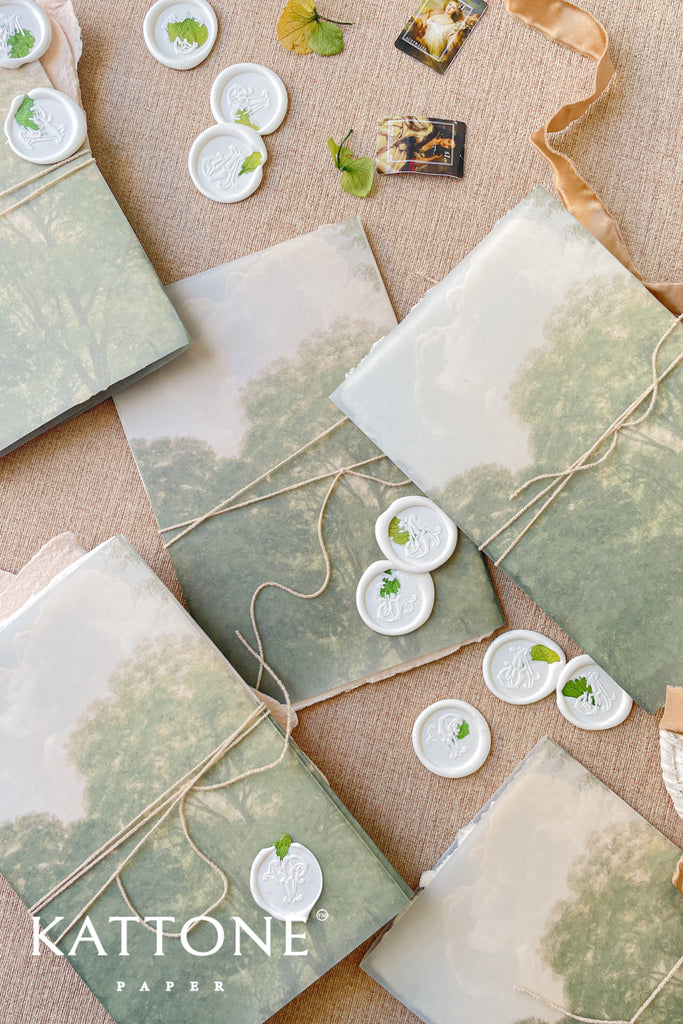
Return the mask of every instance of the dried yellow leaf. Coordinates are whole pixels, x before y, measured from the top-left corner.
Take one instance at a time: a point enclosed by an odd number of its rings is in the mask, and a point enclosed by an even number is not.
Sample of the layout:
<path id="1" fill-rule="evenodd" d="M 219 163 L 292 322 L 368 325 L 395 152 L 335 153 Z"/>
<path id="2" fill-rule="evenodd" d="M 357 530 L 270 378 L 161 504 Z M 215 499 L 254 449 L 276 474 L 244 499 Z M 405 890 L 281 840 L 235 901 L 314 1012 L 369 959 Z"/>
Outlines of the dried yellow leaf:
<path id="1" fill-rule="evenodd" d="M 278 20 L 276 28 L 279 42 L 286 48 L 300 54 L 305 54 L 313 52 L 309 42 L 309 35 L 312 24 L 317 21 L 317 12 L 313 0 L 288 0 Z"/>

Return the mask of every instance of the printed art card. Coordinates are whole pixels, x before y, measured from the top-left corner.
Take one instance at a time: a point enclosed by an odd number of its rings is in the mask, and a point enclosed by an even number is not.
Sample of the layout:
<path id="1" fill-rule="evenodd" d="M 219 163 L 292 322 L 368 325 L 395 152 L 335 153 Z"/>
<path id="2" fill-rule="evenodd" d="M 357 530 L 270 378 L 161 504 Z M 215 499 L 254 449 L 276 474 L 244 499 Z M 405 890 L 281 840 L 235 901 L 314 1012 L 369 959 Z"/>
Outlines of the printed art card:
<path id="1" fill-rule="evenodd" d="M 422 0 L 396 41 L 395 47 L 441 74 L 445 72 L 487 8 L 487 3 L 482 0 Z"/>
<path id="2" fill-rule="evenodd" d="M 666 685 L 683 684 L 683 587 L 681 579 L 683 560 L 683 367 L 679 366 L 683 329 L 653 295 L 555 200 L 539 187 L 499 222 L 490 234 L 440 283 L 430 290 L 399 326 L 376 345 L 333 393 L 333 401 L 553 618 L 617 682 L 651 713 L 664 704 Z M 374 399 L 379 390 L 390 394 L 400 416 L 386 417 Z M 652 403 L 653 356 L 659 381 Z"/>
<path id="3" fill-rule="evenodd" d="M 321 229 L 172 285 L 167 290 L 194 342 L 185 357 L 117 396 L 117 407 L 147 491 L 192 614 L 249 683 L 258 682 L 258 662 L 237 636 L 238 630 L 256 651 L 260 636 L 266 661 L 285 683 L 297 708 L 331 693 L 429 661 L 504 624 L 485 566 L 472 541 L 461 535 L 453 557 L 433 573 L 437 604 L 426 624 L 407 636 L 381 636 L 363 623 L 356 608 L 356 587 L 367 566 L 383 557 L 375 539 L 375 521 L 399 496 L 417 493 L 414 484 L 390 486 L 406 479 L 353 424 L 339 414 L 327 396 L 337 381 L 396 321 L 361 224 L 355 219 Z M 379 386 L 370 401 L 391 420 L 398 409 L 390 392 Z M 332 576 L 322 595 L 307 601 L 290 592 L 313 595 L 326 580 L 325 556 L 317 532 L 320 521 Z M 187 532 L 187 524 L 216 508 L 220 512 Z M 277 698 L 279 691 L 266 672 L 262 687 Z M 266 583 L 280 584 L 259 590 L 255 605 L 256 635 L 250 614 L 255 592 Z M 340 469 L 353 468 L 336 481 Z"/>
<path id="4" fill-rule="evenodd" d="M 546 738 L 538 744 L 440 859 L 434 871 L 423 876 L 423 889 L 362 961 L 362 968 L 428 1024 L 571 1024 L 569 1015 L 617 1024 L 628 1022 L 683 955 L 683 905 L 670 879 L 681 852 L 552 740 Z M 641 1017 L 643 1024 L 670 1024 L 683 1018 L 683 979 L 679 970 Z"/>

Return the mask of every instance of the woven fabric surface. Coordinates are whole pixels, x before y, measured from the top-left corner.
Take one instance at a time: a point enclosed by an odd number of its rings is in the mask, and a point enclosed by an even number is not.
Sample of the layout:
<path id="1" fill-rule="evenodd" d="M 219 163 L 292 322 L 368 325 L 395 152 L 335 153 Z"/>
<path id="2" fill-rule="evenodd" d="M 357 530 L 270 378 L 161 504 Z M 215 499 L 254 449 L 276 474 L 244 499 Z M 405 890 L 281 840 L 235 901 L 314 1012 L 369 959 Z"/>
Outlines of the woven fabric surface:
<path id="1" fill-rule="evenodd" d="M 415 0 L 319 0 L 322 13 L 356 23 L 345 31 L 346 50 L 337 57 L 300 56 L 284 51 L 274 38 L 280 0 L 213 1 L 221 24 L 218 42 L 207 61 L 192 71 L 176 72 L 155 62 L 144 47 L 141 30 L 147 0 L 74 0 L 85 42 L 80 74 L 91 142 L 99 166 L 165 284 L 345 217 L 360 215 L 399 318 L 491 229 L 497 219 L 539 183 L 552 190 L 550 171 L 526 140 L 561 104 L 591 90 L 593 64 L 521 25 L 495 0 L 443 78 L 399 52 L 392 46 Z M 502 704 L 485 688 L 481 673 L 485 642 L 391 680 L 366 686 L 302 711 L 295 738 L 410 886 L 416 882 L 540 737 L 548 733 L 676 843 L 683 844 L 683 826 L 666 795 L 659 770 L 658 721 L 635 708 L 626 723 L 608 732 L 582 732 L 563 720 L 551 699 L 524 708 Z M 683 27 L 675 6 L 662 0 L 589 0 L 586 5 L 607 27 L 617 74 L 606 95 L 558 142 L 616 216 L 639 270 L 650 280 L 683 280 L 679 195 L 683 176 Z M 121 532 L 179 597 L 179 590 L 113 405 L 108 402 L 36 439 L 0 461 L 0 570 L 17 571 L 51 536 L 70 529 L 86 549 Z M 222 68 L 245 60 L 266 64 L 281 75 L 291 102 L 284 124 L 265 140 L 269 153 L 262 186 L 249 200 L 233 205 L 215 205 L 195 191 L 185 168 L 191 141 L 212 122 L 209 103 L 210 84 Z M 380 178 L 369 199 L 355 199 L 341 190 L 324 140 L 354 128 L 351 145 L 356 155 L 374 155 L 377 118 L 411 114 L 462 119 L 469 126 L 464 180 L 404 175 Z M 5 1024 L 104 1024 L 111 1020 L 64 958 L 31 956 L 31 919 L 5 883 L 0 888 L 0 1019 Z M 477 705 L 492 726 L 492 755 L 478 773 L 461 781 L 430 776 L 415 757 L 410 743 L 411 723 L 428 703 L 451 695 Z M 277 1024 L 405 1024 L 418 1020 L 358 969 L 359 949 L 274 1017 Z M 492 574 L 510 626 L 538 629 L 559 642 L 569 658 L 578 652 L 572 642 L 497 569 Z"/>

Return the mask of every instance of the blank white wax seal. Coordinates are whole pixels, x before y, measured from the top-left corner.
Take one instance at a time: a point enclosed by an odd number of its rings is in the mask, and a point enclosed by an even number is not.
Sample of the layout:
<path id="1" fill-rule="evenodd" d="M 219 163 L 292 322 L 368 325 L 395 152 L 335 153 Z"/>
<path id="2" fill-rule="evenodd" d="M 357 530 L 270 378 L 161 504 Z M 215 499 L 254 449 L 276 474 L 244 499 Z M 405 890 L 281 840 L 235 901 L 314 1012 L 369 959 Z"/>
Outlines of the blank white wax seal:
<path id="1" fill-rule="evenodd" d="M 250 128 L 234 124 L 217 124 L 203 131 L 194 142 L 190 150 L 188 161 L 189 172 L 193 182 L 199 191 L 208 198 L 218 202 L 230 203 L 239 201 L 251 195 L 258 187 L 262 179 L 262 168 L 267 159 L 267 150 L 259 134 Z"/>
<path id="2" fill-rule="evenodd" d="M 209 54 L 217 38 L 218 26 L 216 15 L 210 4 L 205 0 L 158 0 L 148 11 L 143 22 L 143 36 L 148 49 L 157 60 L 166 66 L 182 70 L 191 69 L 203 61 Z"/>
<path id="3" fill-rule="evenodd" d="M 357 608 L 362 619 L 374 631 L 387 635 L 403 635 L 416 630 L 426 622 L 432 612 L 435 594 L 433 581 L 429 573 L 408 572 L 398 568 L 392 562 L 381 560 L 373 563 L 366 569 L 358 583 L 356 594 Z"/>
<path id="4" fill-rule="evenodd" d="M 211 110 L 216 121 L 220 123 L 237 123 L 251 128 L 263 136 L 276 130 L 284 119 L 288 105 L 287 91 L 280 77 L 268 68 L 254 63 L 241 63 L 226 68 L 218 75 L 213 84 L 210 96 Z"/>
<path id="5" fill-rule="evenodd" d="M 457 544 L 458 532 L 456 525 L 429 499 L 421 495 L 399 497 L 376 521 L 375 530 L 377 542 L 384 555 L 398 567 L 406 570 L 427 572 L 436 569 L 450 558 Z"/>
<path id="6" fill-rule="evenodd" d="M 482 766 L 490 752 L 491 738 L 489 726 L 482 714 L 467 702 L 456 699 L 445 699 L 428 706 L 416 719 L 412 732 L 412 741 L 415 752 L 421 763 L 433 773 L 446 778 L 459 778 L 472 774 Z"/>
<path id="7" fill-rule="evenodd" d="M 511 704 L 526 705 L 545 698 L 555 690 L 558 677 L 566 663 L 566 658 L 560 647 L 548 637 L 532 630 L 509 630 L 498 637 L 490 644 L 484 656 L 482 670 L 487 687 L 500 699 Z"/>
<path id="8" fill-rule="evenodd" d="M 569 661 L 563 669 L 557 682 L 556 697 L 559 710 L 568 721 L 584 730 L 596 730 L 609 729 L 622 723 L 630 713 L 633 703 L 632 698 L 601 668 L 592 659 L 589 655 L 581 655 Z"/>
<path id="9" fill-rule="evenodd" d="M 292 842 L 285 856 L 281 859 L 273 845 L 259 851 L 252 864 L 250 875 L 250 887 L 252 896 L 256 904 L 279 921 L 291 920 L 305 922 L 321 894 L 323 885 L 322 869 L 315 855 L 305 846 L 296 842 Z"/>
<path id="10" fill-rule="evenodd" d="M 86 118 L 82 109 L 67 94 L 51 88 L 36 87 L 27 94 L 16 96 L 11 103 L 4 129 L 10 148 L 19 157 L 36 164 L 49 164 L 57 162 L 73 154 L 82 146 L 87 134 Z"/>
<path id="11" fill-rule="evenodd" d="M 52 29 L 49 19 L 40 7 L 32 0 L 0 0 L 0 67 L 12 69 L 39 59 L 49 47 L 52 37 Z"/>

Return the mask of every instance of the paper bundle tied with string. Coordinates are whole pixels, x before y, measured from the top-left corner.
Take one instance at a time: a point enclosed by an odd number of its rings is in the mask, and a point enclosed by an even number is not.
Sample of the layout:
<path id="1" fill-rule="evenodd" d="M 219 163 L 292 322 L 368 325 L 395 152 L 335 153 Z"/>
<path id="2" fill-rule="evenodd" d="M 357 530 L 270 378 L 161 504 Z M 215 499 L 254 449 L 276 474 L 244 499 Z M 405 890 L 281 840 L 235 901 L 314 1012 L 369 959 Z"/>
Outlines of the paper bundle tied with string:
<path id="1" fill-rule="evenodd" d="M 631 273 L 540 187 L 500 221 L 493 231 L 384 338 L 334 392 L 333 400 L 402 469 L 448 513 L 549 615 L 646 709 L 653 713 L 664 701 L 666 685 L 683 681 L 683 590 L 680 567 L 683 563 L 683 328 Z M 391 396 L 396 415 L 385 418 L 372 398 L 380 388 Z"/>
<path id="2" fill-rule="evenodd" d="M 61 950 L 119 1024 L 187 1024 L 191 1019 L 213 1024 L 259 1024 L 405 907 L 410 892 L 311 764 L 184 610 L 123 539 L 115 537 L 74 563 L 0 626 L 0 869 L 38 918 L 43 934 Z M 323 890 L 307 922 L 289 927 L 260 909 L 250 895 L 250 867 L 258 852 L 279 840 L 284 832 L 311 850 L 322 867 Z M 43 957 L 56 955 L 41 938 L 36 949 Z M 289 896 L 296 901 L 296 879 L 291 879 Z"/>

